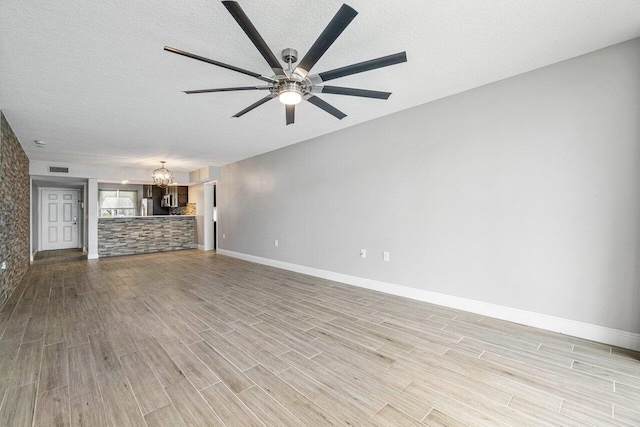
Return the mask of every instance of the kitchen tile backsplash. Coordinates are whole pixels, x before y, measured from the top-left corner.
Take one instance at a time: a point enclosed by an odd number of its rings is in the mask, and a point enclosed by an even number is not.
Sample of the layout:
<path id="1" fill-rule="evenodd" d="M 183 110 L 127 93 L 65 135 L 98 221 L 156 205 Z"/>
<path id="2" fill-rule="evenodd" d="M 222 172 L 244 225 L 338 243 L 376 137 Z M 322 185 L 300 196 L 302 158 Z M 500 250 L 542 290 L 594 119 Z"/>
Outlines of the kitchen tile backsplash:
<path id="1" fill-rule="evenodd" d="M 172 215 L 196 215 L 196 204 L 194 203 L 187 203 L 187 206 L 183 207 L 171 208 L 171 210 L 170 211 Z"/>

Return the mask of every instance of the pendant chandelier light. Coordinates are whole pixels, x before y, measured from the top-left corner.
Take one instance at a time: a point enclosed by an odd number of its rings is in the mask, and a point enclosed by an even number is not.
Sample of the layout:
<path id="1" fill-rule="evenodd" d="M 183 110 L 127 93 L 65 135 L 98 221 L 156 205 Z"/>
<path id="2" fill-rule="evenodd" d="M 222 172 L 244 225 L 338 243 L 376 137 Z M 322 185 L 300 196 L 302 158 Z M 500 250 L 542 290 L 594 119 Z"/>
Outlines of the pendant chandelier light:
<path id="1" fill-rule="evenodd" d="M 152 176 L 154 184 L 161 188 L 165 188 L 173 183 L 173 176 L 172 172 L 164 167 L 165 161 L 161 161 L 162 167 L 154 170 Z"/>

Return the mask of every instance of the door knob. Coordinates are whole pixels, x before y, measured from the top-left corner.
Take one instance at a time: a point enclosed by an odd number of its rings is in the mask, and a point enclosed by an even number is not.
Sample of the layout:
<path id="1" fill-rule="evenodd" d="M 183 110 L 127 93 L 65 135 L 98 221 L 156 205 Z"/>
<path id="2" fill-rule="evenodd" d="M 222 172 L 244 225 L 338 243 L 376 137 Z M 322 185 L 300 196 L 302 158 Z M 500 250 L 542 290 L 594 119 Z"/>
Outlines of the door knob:
<path id="1" fill-rule="evenodd" d="M 74 216 L 73 219 L 73 225 L 77 225 L 77 216 Z"/>

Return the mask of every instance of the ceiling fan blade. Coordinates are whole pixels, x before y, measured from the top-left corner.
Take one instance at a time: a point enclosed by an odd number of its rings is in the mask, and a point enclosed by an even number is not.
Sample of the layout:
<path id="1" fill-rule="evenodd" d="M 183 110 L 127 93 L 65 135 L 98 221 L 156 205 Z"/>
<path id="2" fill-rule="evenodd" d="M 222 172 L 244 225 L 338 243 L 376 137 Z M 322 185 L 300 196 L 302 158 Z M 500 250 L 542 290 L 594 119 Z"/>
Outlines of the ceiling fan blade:
<path id="1" fill-rule="evenodd" d="M 294 123 L 295 109 L 295 105 L 285 105 L 286 109 L 286 125 L 292 124 Z"/>
<path id="2" fill-rule="evenodd" d="M 196 90 L 184 91 L 185 94 L 197 94 L 201 93 L 224 92 L 233 91 L 256 90 L 265 90 L 269 89 L 269 86 L 247 86 L 245 87 L 238 87 L 224 88 L 208 89 Z"/>
<path id="3" fill-rule="evenodd" d="M 390 92 L 385 92 L 369 90 L 341 87 L 325 85 L 323 86 L 314 86 L 313 89 L 317 88 L 323 93 L 345 95 L 362 97 L 380 99 L 388 99 L 391 94 Z"/>
<path id="4" fill-rule="evenodd" d="M 258 107 L 276 97 L 276 95 L 271 94 L 263 98 L 246 108 L 231 117 L 233 117 L 237 118 Z"/>
<path id="5" fill-rule="evenodd" d="M 264 40 L 250 20 L 241 7 L 236 1 L 222 1 L 223 4 L 255 46 L 270 66 L 276 75 L 284 75 L 284 71 L 281 64 L 275 56 Z"/>
<path id="6" fill-rule="evenodd" d="M 358 63 L 347 66 L 324 72 L 318 74 L 313 76 L 309 76 L 309 79 L 314 83 L 318 83 L 350 75 L 364 72 L 405 62 L 407 61 L 406 52 L 398 53 L 379 58 Z"/>
<path id="7" fill-rule="evenodd" d="M 314 95 L 306 95 L 304 99 L 316 106 L 322 109 L 335 117 L 342 120 L 346 115 L 336 108 Z"/>
<path id="8" fill-rule="evenodd" d="M 354 9 L 344 3 L 339 10 L 309 50 L 294 71 L 294 73 L 305 78 L 311 69 L 346 28 L 355 17 L 357 13 Z"/>
<path id="9" fill-rule="evenodd" d="M 271 83 L 275 81 L 268 77 L 237 67 L 217 61 L 194 54 L 176 49 L 165 45 L 164 50 L 201 61 L 234 71 L 251 76 L 264 81 Z"/>

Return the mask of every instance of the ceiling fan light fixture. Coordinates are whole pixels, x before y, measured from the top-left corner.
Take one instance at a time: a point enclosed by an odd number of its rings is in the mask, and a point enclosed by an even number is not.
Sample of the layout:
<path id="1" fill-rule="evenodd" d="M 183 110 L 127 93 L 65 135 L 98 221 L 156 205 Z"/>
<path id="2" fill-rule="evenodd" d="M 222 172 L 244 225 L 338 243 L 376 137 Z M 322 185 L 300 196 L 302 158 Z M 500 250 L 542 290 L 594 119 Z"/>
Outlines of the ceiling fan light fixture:
<path id="1" fill-rule="evenodd" d="M 278 97 L 280 102 L 286 105 L 295 105 L 301 102 L 302 98 L 302 91 L 301 87 L 299 83 L 289 82 L 282 85 L 278 93 Z"/>
<path id="2" fill-rule="evenodd" d="M 279 98 L 280 102 L 286 105 L 295 105 L 300 103 L 302 99 L 302 95 L 300 93 L 296 92 L 282 92 L 279 96 Z"/>

